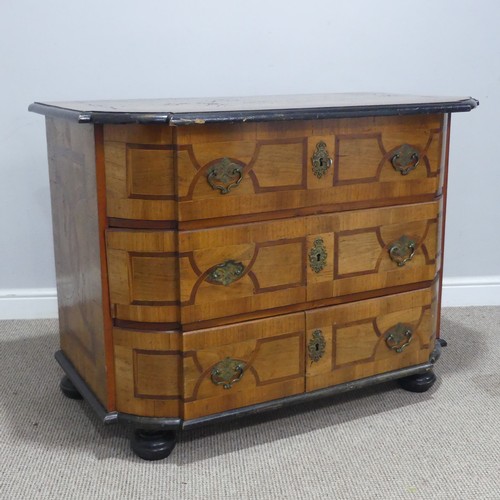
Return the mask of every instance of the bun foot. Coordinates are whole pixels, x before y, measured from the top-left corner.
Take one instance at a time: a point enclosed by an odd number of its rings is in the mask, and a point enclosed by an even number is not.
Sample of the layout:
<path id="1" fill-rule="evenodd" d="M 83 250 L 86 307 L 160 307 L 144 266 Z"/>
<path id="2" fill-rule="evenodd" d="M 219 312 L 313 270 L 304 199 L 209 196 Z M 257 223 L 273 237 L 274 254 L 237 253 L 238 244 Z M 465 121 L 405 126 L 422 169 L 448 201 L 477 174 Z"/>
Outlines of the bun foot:
<path id="1" fill-rule="evenodd" d="M 60 383 L 60 388 L 63 394 L 67 397 L 71 399 L 79 400 L 83 399 L 81 395 L 76 388 L 67 375 L 64 375 L 61 380 Z"/>
<path id="2" fill-rule="evenodd" d="M 142 459 L 150 461 L 163 459 L 169 456 L 176 444 L 176 433 L 171 431 L 136 429 L 131 440 L 131 447 L 134 453 Z"/>
<path id="3" fill-rule="evenodd" d="M 405 390 L 412 392 L 416 392 L 420 393 L 425 392 L 431 387 L 432 387 L 436 380 L 436 376 L 433 371 L 430 371 L 420 374 L 413 375 L 399 379 L 398 380 L 399 385 Z"/>

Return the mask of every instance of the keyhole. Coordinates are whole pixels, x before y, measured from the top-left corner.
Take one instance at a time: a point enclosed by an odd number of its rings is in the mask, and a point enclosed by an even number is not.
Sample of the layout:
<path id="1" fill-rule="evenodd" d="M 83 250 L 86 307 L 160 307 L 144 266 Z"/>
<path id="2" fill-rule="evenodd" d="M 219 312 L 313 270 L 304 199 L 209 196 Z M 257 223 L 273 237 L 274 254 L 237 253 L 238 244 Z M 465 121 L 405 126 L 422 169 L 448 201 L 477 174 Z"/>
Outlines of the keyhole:
<path id="1" fill-rule="evenodd" d="M 318 351 L 319 351 L 319 345 L 317 342 L 315 345 L 315 350 Z"/>
<path id="2" fill-rule="evenodd" d="M 320 262 L 321 258 L 321 254 L 319 252 L 317 255 L 317 262 Z"/>

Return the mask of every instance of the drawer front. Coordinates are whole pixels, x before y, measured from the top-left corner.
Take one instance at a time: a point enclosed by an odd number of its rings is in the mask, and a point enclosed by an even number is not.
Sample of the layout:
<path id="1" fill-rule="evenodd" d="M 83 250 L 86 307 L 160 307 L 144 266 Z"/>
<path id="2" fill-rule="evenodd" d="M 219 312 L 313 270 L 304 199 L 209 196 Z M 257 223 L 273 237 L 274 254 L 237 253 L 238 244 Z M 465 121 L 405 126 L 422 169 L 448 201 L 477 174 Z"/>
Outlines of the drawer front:
<path id="1" fill-rule="evenodd" d="M 183 324 L 225 317 L 236 317 L 241 314 L 402 285 L 433 280 L 439 268 L 440 238 L 439 202 L 295 218 L 284 220 L 227 226 L 219 228 L 182 232 L 165 231 L 107 230 L 107 252 L 110 293 L 113 317 L 129 321 Z"/>
<path id="2" fill-rule="evenodd" d="M 308 361 L 306 371 L 306 390 L 311 391 L 325 387 L 355 380 L 390 371 L 427 362 L 433 349 L 437 323 L 438 283 L 434 287 L 427 289 L 337 306 L 323 308 L 306 312 L 307 344 Z"/>
<path id="3" fill-rule="evenodd" d="M 305 342 L 305 318 L 303 312 L 284 316 L 192 332 L 183 334 L 184 359 L 183 364 L 184 396 L 184 419 L 191 419 L 304 392 L 305 358 L 304 348 Z"/>
<path id="4" fill-rule="evenodd" d="M 177 130 L 177 192 L 179 203 L 179 221 L 185 221 L 317 207 L 324 211 L 352 206 L 387 205 L 403 200 L 439 193 L 442 185 L 442 166 L 444 162 L 445 117 L 438 115 L 420 115 L 415 116 L 367 118 L 250 124 L 213 125 L 181 127 Z"/>
<path id="5" fill-rule="evenodd" d="M 173 221 L 177 219 L 176 205 L 179 201 L 178 219 L 184 221 L 317 207 L 321 206 L 323 210 L 365 203 L 391 204 L 398 200 L 437 193 L 441 190 L 446 121 L 441 115 L 386 117 L 278 123 L 211 125 L 178 128 L 174 141 L 173 128 L 165 125 L 104 125 L 104 153 L 108 216 L 112 218 L 151 221 Z"/>
<path id="6" fill-rule="evenodd" d="M 392 207 L 232 226 L 179 233 L 181 319 L 184 324 L 295 304 L 434 279 L 438 269 L 439 239 L 438 202 Z"/>
<path id="7" fill-rule="evenodd" d="M 110 218 L 145 220 L 164 220 L 172 221 L 176 219 L 176 209 L 173 131 L 172 127 L 161 125 L 104 125 L 104 156 L 106 177 L 107 213 Z"/>
<path id="8" fill-rule="evenodd" d="M 182 340 L 180 332 L 148 332 L 114 328 L 113 335 L 116 382 L 116 404 L 118 412 L 153 417 L 182 417 Z"/>
<path id="9" fill-rule="evenodd" d="M 277 399 L 427 362 L 433 349 L 437 323 L 438 285 L 437 281 L 432 288 L 374 299 L 213 328 L 181 333 L 177 331 L 152 332 L 118 328 L 113 328 L 117 410 L 124 413 L 156 417 L 180 417 L 187 420 Z"/>
<path id="10" fill-rule="evenodd" d="M 119 319 L 138 322 L 179 323 L 178 258 L 176 251 L 176 232 L 169 231 L 107 230 L 106 237 L 109 287 L 112 316 Z"/>

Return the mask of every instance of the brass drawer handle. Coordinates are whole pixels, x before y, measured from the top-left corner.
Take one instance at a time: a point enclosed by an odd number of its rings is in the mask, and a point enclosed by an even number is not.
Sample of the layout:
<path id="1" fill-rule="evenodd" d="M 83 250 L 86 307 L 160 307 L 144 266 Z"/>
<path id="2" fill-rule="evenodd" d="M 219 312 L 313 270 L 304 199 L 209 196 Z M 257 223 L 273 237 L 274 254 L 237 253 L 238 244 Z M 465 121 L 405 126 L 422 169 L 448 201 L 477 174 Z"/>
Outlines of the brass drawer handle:
<path id="1" fill-rule="evenodd" d="M 398 267 L 402 267 L 403 266 L 414 257 L 416 250 L 416 243 L 411 239 L 404 234 L 400 239 L 393 243 L 389 247 L 389 253 L 390 257 L 393 261 L 397 263 Z"/>
<path id="2" fill-rule="evenodd" d="M 312 362 L 316 362 L 320 360 L 323 355 L 324 355 L 326 346 L 326 341 L 321 330 L 317 329 L 312 334 L 312 336 L 308 344 L 308 353 L 310 358 Z"/>
<path id="3" fill-rule="evenodd" d="M 321 178 L 327 171 L 331 166 L 333 162 L 328 153 L 325 142 L 319 141 L 316 146 L 315 151 L 312 157 L 312 169 L 314 174 L 317 178 Z"/>
<path id="4" fill-rule="evenodd" d="M 233 384 L 241 380 L 246 366 L 244 362 L 227 357 L 218 363 L 212 368 L 211 377 L 212 382 L 216 385 L 222 385 L 224 389 L 231 389 Z"/>
<path id="5" fill-rule="evenodd" d="M 316 273 L 318 273 L 326 266 L 327 254 L 326 248 L 324 242 L 322 238 L 317 238 L 314 242 L 313 246 L 309 252 L 309 261 L 311 269 Z"/>
<path id="6" fill-rule="evenodd" d="M 219 190 L 221 194 L 228 194 L 232 188 L 237 187 L 243 179 L 243 167 L 233 162 L 226 157 L 213 165 L 208 171 L 207 180 L 212 189 Z"/>
<path id="7" fill-rule="evenodd" d="M 408 346 L 411 342 L 413 338 L 413 331 L 409 326 L 398 323 L 398 324 L 386 332 L 385 337 L 386 345 L 392 350 L 396 351 L 396 353 L 400 353 L 404 351 Z"/>
<path id="8" fill-rule="evenodd" d="M 406 175 L 417 167 L 419 163 L 420 159 L 418 150 L 407 144 L 402 144 L 395 152 L 391 159 L 391 162 L 395 170 L 401 173 L 401 175 Z"/>
<path id="9" fill-rule="evenodd" d="M 237 262 L 233 260 L 227 260 L 222 263 L 217 265 L 210 269 L 206 278 L 206 281 L 212 284 L 221 285 L 226 286 L 236 281 L 241 278 L 244 272 L 245 266 L 241 262 Z"/>

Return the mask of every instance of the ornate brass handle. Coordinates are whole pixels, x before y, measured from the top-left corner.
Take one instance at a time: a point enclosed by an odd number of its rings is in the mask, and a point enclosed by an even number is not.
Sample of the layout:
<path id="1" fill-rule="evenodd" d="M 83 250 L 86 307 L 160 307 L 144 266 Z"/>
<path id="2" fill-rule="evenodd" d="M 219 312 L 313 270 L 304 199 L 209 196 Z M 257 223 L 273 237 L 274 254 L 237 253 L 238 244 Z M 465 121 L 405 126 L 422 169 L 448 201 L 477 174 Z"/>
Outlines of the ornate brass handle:
<path id="1" fill-rule="evenodd" d="M 321 141 L 317 143 L 315 151 L 312 157 L 312 168 L 313 172 L 316 177 L 321 178 L 331 166 L 333 162 L 329 155 L 324 142 Z"/>
<path id="2" fill-rule="evenodd" d="M 206 278 L 206 281 L 212 284 L 221 285 L 226 286 L 236 281 L 242 277 L 245 267 L 241 262 L 237 262 L 233 260 L 227 260 L 220 264 L 218 264 L 210 269 Z"/>
<path id="3" fill-rule="evenodd" d="M 400 239 L 393 243 L 389 247 L 389 254 L 391 259 L 396 262 L 399 267 L 403 266 L 414 257 L 416 250 L 416 243 L 411 239 L 404 234 Z"/>
<path id="4" fill-rule="evenodd" d="M 420 159 L 418 150 L 407 144 L 402 144 L 395 152 L 391 159 L 391 162 L 395 170 L 401 173 L 401 175 L 406 175 L 417 167 L 419 163 Z"/>
<path id="5" fill-rule="evenodd" d="M 242 180 L 243 176 L 243 167 L 233 162 L 227 158 L 223 158 L 223 159 L 214 164 L 208 171 L 207 180 L 213 190 L 219 190 L 223 194 L 229 193 L 232 188 L 238 186 Z"/>
<path id="6" fill-rule="evenodd" d="M 312 334 L 312 336 L 308 344 L 308 352 L 309 356 L 313 362 L 317 362 L 324 355 L 326 346 L 326 341 L 321 330 L 317 329 Z"/>
<path id="7" fill-rule="evenodd" d="M 386 344 L 390 349 L 400 353 L 410 344 L 413 338 L 413 332 L 410 326 L 399 323 L 385 333 L 385 338 Z"/>
<path id="8" fill-rule="evenodd" d="M 234 383 L 238 382 L 243 376 L 246 365 L 243 361 L 237 360 L 228 357 L 218 363 L 212 368 L 211 377 L 212 382 L 216 385 L 222 385 L 224 389 L 230 389 Z"/>

